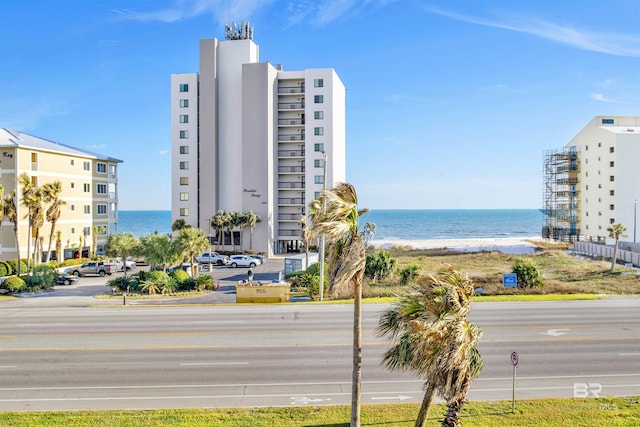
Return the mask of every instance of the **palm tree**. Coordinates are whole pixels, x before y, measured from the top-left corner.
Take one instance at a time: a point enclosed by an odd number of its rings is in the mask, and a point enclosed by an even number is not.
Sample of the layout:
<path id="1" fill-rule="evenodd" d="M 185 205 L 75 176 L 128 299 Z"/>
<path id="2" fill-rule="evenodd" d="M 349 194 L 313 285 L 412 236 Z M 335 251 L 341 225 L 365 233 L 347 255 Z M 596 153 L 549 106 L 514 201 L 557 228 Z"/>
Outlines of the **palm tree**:
<path id="1" fill-rule="evenodd" d="M 162 265 L 162 271 L 165 271 L 169 267 L 179 262 L 180 254 L 178 254 L 177 241 L 168 234 L 162 234 L 155 233 L 141 237 L 141 242 L 144 249 L 143 251 L 146 261 L 152 266 Z"/>
<path id="2" fill-rule="evenodd" d="M 172 225 L 172 231 L 179 231 L 185 228 L 190 228 L 191 226 L 187 224 L 185 220 L 181 218 L 176 220 L 175 220 Z"/>
<path id="3" fill-rule="evenodd" d="M 246 216 L 246 222 L 247 224 L 250 228 L 250 248 L 248 249 L 252 250 L 252 241 L 253 231 L 256 225 L 262 221 L 262 218 L 251 210 L 245 214 Z"/>
<path id="4" fill-rule="evenodd" d="M 13 225 L 16 246 L 18 262 L 17 263 L 17 274 L 19 277 L 21 273 L 20 268 L 21 264 L 20 260 L 21 252 L 20 254 L 19 237 L 19 219 L 18 206 L 16 203 L 16 192 L 14 189 L 11 194 L 5 195 L 3 201 L 3 214 Z"/>
<path id="5" fill-rule="evenodd" d="M 44 211 L 45 193 L 42 188 L 39 188 L 34 185 L 31 178 L 26 173 L 22 173 L 18 178 L 18 182 L 22 187 L 22 205 L 28 209 L 27 217 L 29 222 L 29 234 L 27 256 L 31 253 L 30 243 L 32 238 L 34 239 L 34 249 L 32 255 L 33 261 L 31 266 L 35 267 L 36 261 L 36 256 L 38 249 L 40 229 L 44 225 L 45 215 Z"/>
<path id="6" fill-rule="evenodd" d="M 227 224 L 227 212 L 223 211 L 224 210 L 219 210 L 211 219 L 211 224 L 217 231 L 218 236 L 217 240 L 216 249 L 218 249 L 222 241 L 223 246 L 224 244 L 224 228 Z"/>
<path id="7" fill-rule="evenodd" d="M 301 236 L 304 242 L 305 246 L 305 251 L 306 265 L 305 269 L 309 267 L 309 247 L 311 243 L 312 237 L 312 232 L 311 228 L 307 224 L 307 220 L 305 215 L 301 215 L 299 222 L 301 225 Z"/>
<path id="8" fill-rule="evenodd" d="M 615 243 L 614 252 L 612 260 L 610 273 L 614 273 L 615 266 L 617 259 L 618 248 L 619 242 L 620 237 L 628 237 L 624 234 L 627 230 L 626 227 L 620 223 L 616 223 L 611 225 L 612 226 L 606 229 L 609 233 L 609 237 L 615 239 Z"/>
<path id="9" fill-rule="evenodd" d="M 361 318 L 362 283 L 365 267 L 366 251 L 366 240 L 371 229 L 370 224 L 360 231 L 360 216 L 368 210 L 358 210 L 356 192 L 354 187 L 347 183 L 339 183 L 332 189 L 323 191 L 319 200 L 312 201 L 310 210 L 314 233 L 324 233 L 329 240 L 329 292 L 334 294 L 347 289 L 354 295 L 353 355 L 352 392 L 351 427 L 360 426 L 361 362 L 362 357 L 361 353 L 362 343 Z"/>
<path id="10" fill-rule="evenodd" d="M 448 412 L 442 426 L 456 426 L 459 422 L 459 412 L 472 381 L 479 373 L 482 368 L 482 361 L 477 346 L 482 334 L 480 328 L 468 321 L 467 316 L 470 310 L 474 291 L 473 282 L 466 274 L 458 272 L 450 266 L 445 266 L 437 275 L 424 278 L 415 286 L 413 294 L 401 298 L 387 311 L 380 318 L 378 330 L 380 335 L 391 337 L 396 343 L 382 356 L 383 363 L 392 370 L 407 370 L 412 371 L 425 380 L 425 395 L 415 425 L 421 427 L 425 425 L 434 396 L 439 395 L 447 402 Z"/>
<path id="11" fill-rule="evenodd" d="M 240 239 L 241 252 L 245 253 L 244 252 L 244 235 L 243 231 L 244 227 L 248 225 L 247 221 L 248 221 L 246 212 L 244 213 L 239 215 L 238 221 L 237 225 L 240 230 L 240 235 L 241 241 Z"/>
<path id="12" fill-rule="evenodd" d="M 232 251 L 235 252 L 235 246 L 234 231 L 235 227 L 239 225 L 241 221 L 241 214 L 237 212 L 228 212 L 227 229 L 230 235 L 232 247 Z"/>
<path id="13" fill-rule="evenodd" d="M 91 256 L 96 256 L 97 248 L 97 244 L 99 229 L 96 225 L 92 226 L 92 241 L 91 252 Z M 123 265 L 127 264 L 125 263 L 127 262 L 123 261 Z"/>
<path id="14" fill-rule="evenodd" d="M 123 265 L 126 265 L 127 258 L 132 255 L 136 255 L 141 253 L 143 248 L 139 240 L 130 232 L 124 233 L 115 233 L 109 235 L 105 248 L 105 253 L 111 257 L 119 257 L 122 259 Z M 127 272 L 127 268 L 124 268 L 124 274 L 123 276 L 126 280 Z M 82 244 L 80 249 L 82 251 Z"/>
<path id="15" fill-rule="evenodd" d="M 50 204 L 46 211 L 46 220 L 51 223 L 51 228 L 49 237 L 49 241 L 46 259 L 46 263 L 50 260 L 51 250 L 56 224 L 61 215 L 61 206 L 66 205 L 65 201 L 59 198 L 59 196 L 62 190 L 62 186 L 60 181 L 55 181 L 51 183 L 44 184 L 43 189 L 45 202 L 51 203 Z"/>
<path id="16" fill-rule="evenodd" d="M 192 266 L 192 276 L 195 275 L 193 271 L 194 257 L 210 247 L 208 239 L 204 232 L 202 230 L 193 228 L 188 228 L 186 229 L 180 230 L 177 240 L 180 253 L 183 255 L 184 259 L 188 259 Z"/>

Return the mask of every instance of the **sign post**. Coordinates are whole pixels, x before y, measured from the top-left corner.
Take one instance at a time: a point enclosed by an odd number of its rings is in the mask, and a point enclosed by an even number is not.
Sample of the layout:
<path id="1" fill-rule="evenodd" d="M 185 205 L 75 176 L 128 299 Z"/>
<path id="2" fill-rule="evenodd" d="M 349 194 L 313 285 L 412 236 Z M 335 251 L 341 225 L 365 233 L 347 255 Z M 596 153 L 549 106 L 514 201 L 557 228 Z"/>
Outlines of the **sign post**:
<path id="1" fill-rule="evenodd" d="M 518 356 L 517 352 L 513 351 L 511 354 L 511 362 L 513 366 L 513 374 L 512 395 L 512 413 L 515 413 L 515 409 L 516 383 L 516 373 L 518 362 Z"/>

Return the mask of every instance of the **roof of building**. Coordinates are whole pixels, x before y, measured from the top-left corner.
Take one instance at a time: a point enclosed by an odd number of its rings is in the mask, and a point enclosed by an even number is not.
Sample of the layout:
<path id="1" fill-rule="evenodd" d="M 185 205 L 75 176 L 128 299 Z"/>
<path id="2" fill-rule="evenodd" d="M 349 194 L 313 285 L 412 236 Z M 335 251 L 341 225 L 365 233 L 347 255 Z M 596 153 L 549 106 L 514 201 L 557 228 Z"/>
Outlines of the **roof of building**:
<path id="1" fill-rule="evenodd" d="M 14 147 L 29 148 L 38 150 L 56 152 L 74 156 L 92 158 L 113 162 L 117 162 L 122 163 L 123 161 L 118 159 L 85 150 L 76 148 L 56 142 L 48 140 L 15 130 L 6 128 L 0 128 L 0 147 Z"/>

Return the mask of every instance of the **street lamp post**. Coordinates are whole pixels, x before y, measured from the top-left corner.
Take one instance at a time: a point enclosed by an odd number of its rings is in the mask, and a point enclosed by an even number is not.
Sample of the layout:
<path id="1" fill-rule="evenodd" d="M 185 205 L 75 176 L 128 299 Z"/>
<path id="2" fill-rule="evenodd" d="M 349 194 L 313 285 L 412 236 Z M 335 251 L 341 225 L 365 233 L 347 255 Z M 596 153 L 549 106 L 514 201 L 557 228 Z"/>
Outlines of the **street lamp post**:
<path id="1" fill-rule="evenodd" d="M 319 253 L 320 267 L 319 300 L 323 301 L 324 282 L 325 246 L 325 237 L 323 232 L 320 237 L 320 246 Z M 326 189 L 326 162 L 327 156 L 325 151 L 323 149 L 322 153 L 323 157 L 323 193 Z M 325 199 L 324 194 L 322 196 L 322 213 L 325 214 Z"/>
<path id="2" fill-rule="evenodd" d="M 209 260 L 208 268 L 209 274 L 212 274 L 212 265 L 211 261 L 212 253 L 212 246 L 211 227 L 211 220 L 208 221 L 209 225 L 209 232 L 208 236 L 209 244 L 209 253 L 208 262 Z"/>

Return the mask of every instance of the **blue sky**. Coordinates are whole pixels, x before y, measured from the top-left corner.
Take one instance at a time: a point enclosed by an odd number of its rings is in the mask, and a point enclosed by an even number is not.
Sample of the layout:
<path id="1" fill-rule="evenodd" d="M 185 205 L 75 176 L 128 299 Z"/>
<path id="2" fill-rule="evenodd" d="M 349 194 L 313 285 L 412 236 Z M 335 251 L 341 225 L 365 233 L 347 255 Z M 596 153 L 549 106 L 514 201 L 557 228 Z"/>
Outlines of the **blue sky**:
<path id="1" fill-rule="evenodd" d="M 489 0 L 329 0 L 252 0 L 56 1 L 0 0 L 0 125 L 122 159 L 119 192 L 121 209 L 170 209 L 170 74 L 197 71 L 199 38 L 224 38 L 224 22 L 248 20 L 255 28 L 254 40 L 260 47 L 260 60 L 284 65 L 285 70 L 334 67 L 347 88 L 347 180 L 356 186 L 361 206 L 374 209 L 541 208 L 542 195 L 542 152 L 563 146 L 596 115 L 640 115 L 640 31 L 640 4 L 635 0 L 539 0 L 535 1 Z"/>

